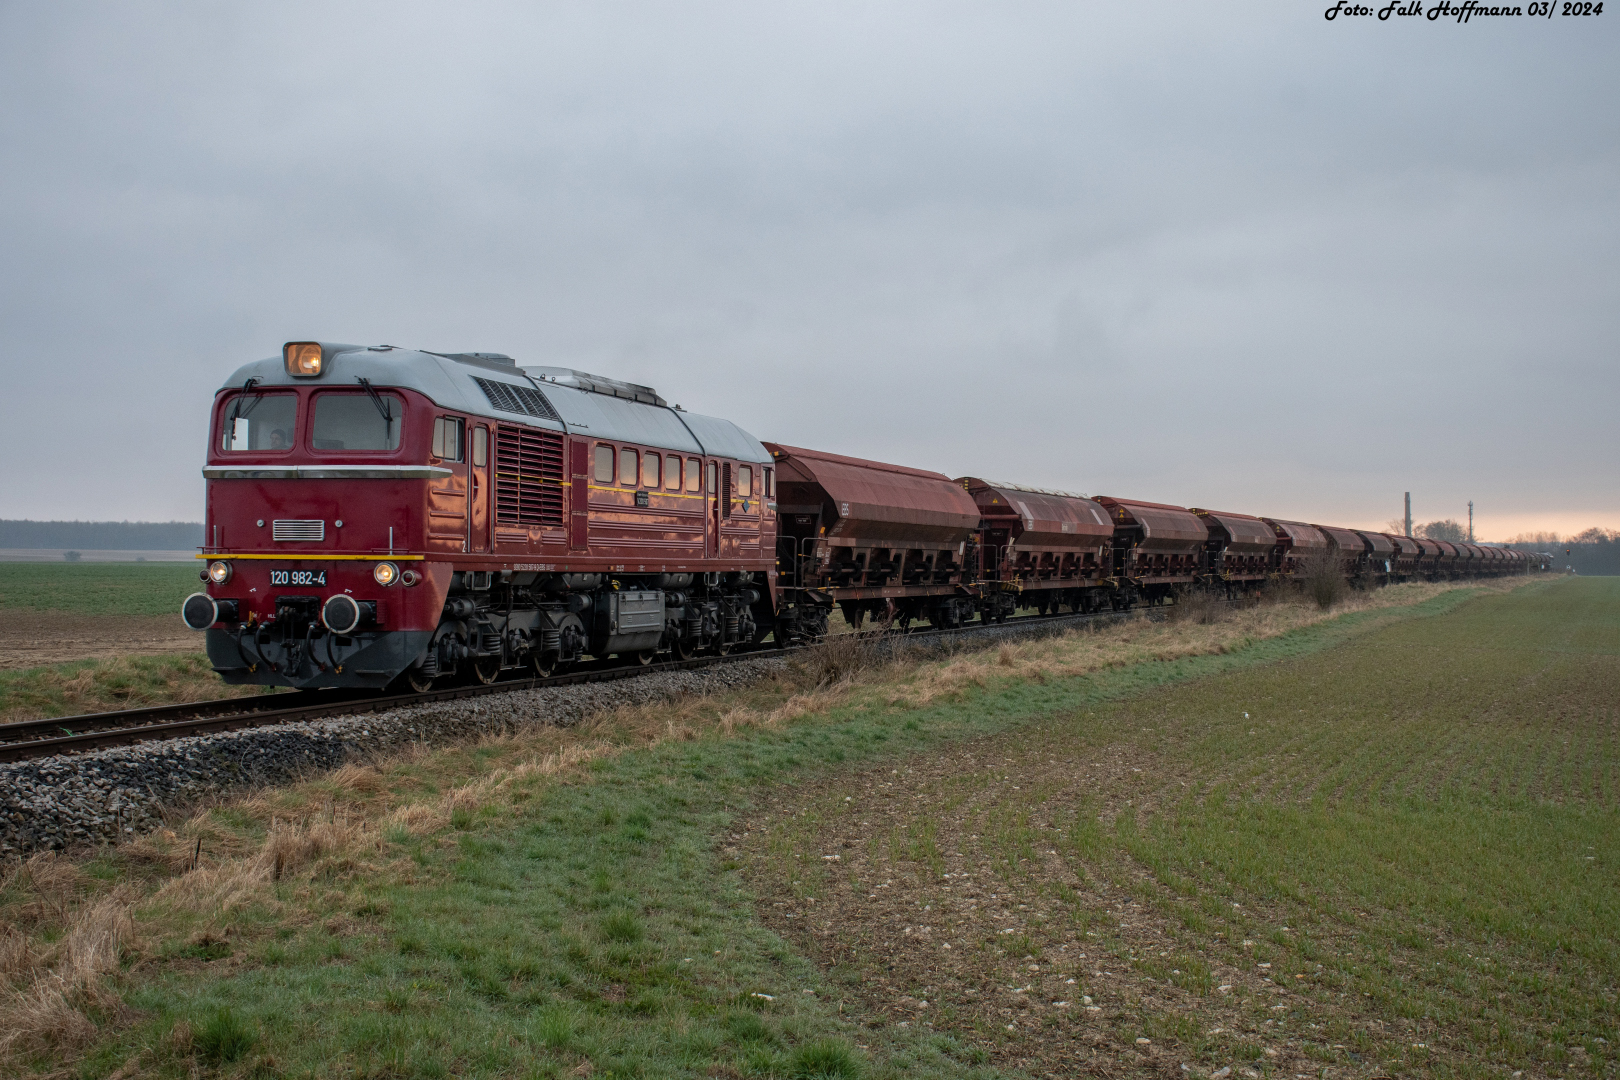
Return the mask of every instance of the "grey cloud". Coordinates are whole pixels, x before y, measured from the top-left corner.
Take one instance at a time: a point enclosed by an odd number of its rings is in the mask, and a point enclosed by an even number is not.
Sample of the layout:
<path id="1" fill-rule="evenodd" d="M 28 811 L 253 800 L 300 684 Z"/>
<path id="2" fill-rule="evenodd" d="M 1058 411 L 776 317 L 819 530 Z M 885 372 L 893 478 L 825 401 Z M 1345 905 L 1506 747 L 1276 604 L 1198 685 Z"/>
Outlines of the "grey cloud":
<path id="1" fill-rule="evenodd" d="M 0 314 L 9 384 L 0 413 L 20 467 L 0 481 L 3 516 L 197 517 L 205 406 L 226 371 L 294 336 L 501 351 L 655 384 L 690 408 L 729 415 L 759 435 L 962 473 L 1349 522 L 1382 523 L 1411 488 L 1440 516 L 1480 505 L 1578 510 L 1617 526 L 1615 400 L 1617 127 L 1614 22 L 1326 23 L 1316 6 L 822 5 L 286 6 L 257 10 L 182 4 L 0 7 Z"/>

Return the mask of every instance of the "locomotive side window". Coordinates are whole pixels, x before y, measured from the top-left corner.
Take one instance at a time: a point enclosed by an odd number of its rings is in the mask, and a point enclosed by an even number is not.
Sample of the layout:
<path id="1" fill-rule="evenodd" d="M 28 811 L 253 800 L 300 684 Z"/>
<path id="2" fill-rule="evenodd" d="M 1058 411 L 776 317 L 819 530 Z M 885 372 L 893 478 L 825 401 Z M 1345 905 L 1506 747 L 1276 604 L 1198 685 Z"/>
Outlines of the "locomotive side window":
<path id="1" fill-rule="evenodd" d="M 404 414 L 403 400 L 392 394 L 343 394 L 327 393 L 316 396 L 311 441 L 314 449 L 342 451 L 391 451 L 399 448 Z"/>
<path id="2" fill-rule="evenodd" d="M 614 447 L 598 444 L 594 452 L 594 479 L 597 483 L 608 484 L 614 483 Z"/>
<path id="3" fill-rule="evenodd" d="M 294 440 L 297 406 L 297 395 L 283 393 L 271 394 L 244 393 L 235 395 L 225 410 L 222 425 L 222 451 L 277 451 L 291 449 Z"/>
<path id="4" fill-rule="evenodd" d="M 476 467 L 483 467 L 487 465 L 488 428 L 480 426 L 474 429 L 472 451 L 472 464 Z"/>
<path id="5" fill-rule="evenodd" d="M 619 484 L 632 487 L 637 485 L 639 470 L 639 464 L 637 451 L 627 448 L 620 450 L 619 461 Z"/>
<path id="6" fill-rule="evenodd" d="M 667 489 L 671 491 L 680 491 L 682 487 L 682 458 L 672 454 L 665 461 L 665 480 Z"/>
<path id="7" fill-rule="evenodd" d="M 685 490 L 689 492 L 699 492 L 701 479 L 701 464 L 699 459 L 687 458 L 685 473 Z"/>
<path id="8" fill-rule="evenodd" d="M 660 468 L 661 462 L 660 454 L 648 452 L 644 454 L 641 473 L 641 483 L 644 488 L 655 489 L 659 487 L 661 482 Z"/>
<path id="9" fill-rule="evenodd" d="M 448 461 L 463 461 L 462 448 L 464 444 L 464 421 L 458 418 L 439 417 L 435 423 L 432 447 L 433 457 Z"/>
<path id="10" fill-rule="evenodd" d="M 751 496 L 752 480 L 753 471 L 751 466 L 744 465 L 739 468 L 738 491 L 739 495 L 745 498 Z"/>

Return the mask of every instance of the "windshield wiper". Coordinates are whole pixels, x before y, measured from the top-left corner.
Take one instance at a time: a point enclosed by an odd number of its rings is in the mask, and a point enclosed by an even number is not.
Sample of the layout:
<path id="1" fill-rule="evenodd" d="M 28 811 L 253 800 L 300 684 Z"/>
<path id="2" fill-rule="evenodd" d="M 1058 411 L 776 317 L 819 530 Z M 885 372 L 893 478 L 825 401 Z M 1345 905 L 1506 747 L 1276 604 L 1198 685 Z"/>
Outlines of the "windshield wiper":
<path id="1" fill-rule="evenodd" d="M 265 395 L 261 392 L 253 392 L 254 385 L 261 381 L 259 377 L 249 377 L 245 382 L 240 393 L 235 397 L 230 421 L 233 428 L 236 420 L 249 416 Z M 244 401 L 248 402 L 244 409 Z M 247 397 L 251 393 L 251 398 Z"/>
<path id="2" fill-rule="evenodd" d="M 391 429 L 392 419 L 391 410 L 387 402 L 373 387 L 368 379 L 363 377 L 358 377 L 357 380 L 364 389 L 385 421 L 385 441 L 391 439 Z"/>

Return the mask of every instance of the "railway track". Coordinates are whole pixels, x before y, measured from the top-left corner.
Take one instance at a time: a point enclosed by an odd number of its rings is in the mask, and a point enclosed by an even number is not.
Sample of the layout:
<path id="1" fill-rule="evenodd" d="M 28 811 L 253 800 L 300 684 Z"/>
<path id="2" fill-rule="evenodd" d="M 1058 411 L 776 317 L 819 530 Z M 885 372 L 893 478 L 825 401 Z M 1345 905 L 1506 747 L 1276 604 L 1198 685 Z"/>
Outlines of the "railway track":
<path id="1" fill-rule="evenodd" d="M 484 685 L 467 685 L 418 693 L 388 694 L 366 691 L 298 691 L 252 699 L 237 698 L 24 721 L 0 725 L 0 763 L 204 734 L 289 723 L 528 690 L 631 678 L 650 673 L 690 670 L 795 651 L 763 646 L 721 655 L 645 665 L 602 664 L 545 678 L 515 678 Z M 899 643 L 1004 634 L 1013 631 L 1164 615 L 1168 609 L 1149 608 L 1127 611 L 1016 617 L 1001 623 L 977 624 L 953 630 L 921 629 L 889 632 L 882 639 Z"/>

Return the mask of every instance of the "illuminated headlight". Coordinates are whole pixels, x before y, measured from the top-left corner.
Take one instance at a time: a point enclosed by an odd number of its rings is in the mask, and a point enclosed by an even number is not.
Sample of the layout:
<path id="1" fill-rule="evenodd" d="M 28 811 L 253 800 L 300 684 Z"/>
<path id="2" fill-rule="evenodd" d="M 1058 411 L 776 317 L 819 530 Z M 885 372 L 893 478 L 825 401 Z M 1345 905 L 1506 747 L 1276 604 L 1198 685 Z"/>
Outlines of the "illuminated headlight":
<path id="1" fill-rule="evenodd" d="M 284 357 L 285 369 L 289 375 L 297 377 L 316 377 L 322 373 L 323 361 L 323 353 L 320 344 L 316 342 L 289 342 L 284 345 Z"/>
<path id="2" fill-rule="evenodd" d="M 224 585 L 231 579 L 233 571 L 231 565 L 224 561 L 214 561 L 208 567 L 208 578 L 214 585 Z"/>
<path id="3" fill-rule="evenodd" d="M 399 571 L 395 564 L 386 561 L 375 564 L 373 573 L 374 579 L 379 585 L 389 586 L 395 583 L 399 576 Z"/>

